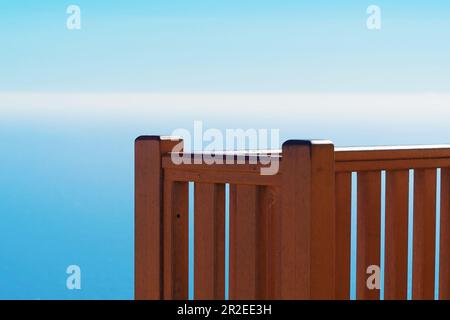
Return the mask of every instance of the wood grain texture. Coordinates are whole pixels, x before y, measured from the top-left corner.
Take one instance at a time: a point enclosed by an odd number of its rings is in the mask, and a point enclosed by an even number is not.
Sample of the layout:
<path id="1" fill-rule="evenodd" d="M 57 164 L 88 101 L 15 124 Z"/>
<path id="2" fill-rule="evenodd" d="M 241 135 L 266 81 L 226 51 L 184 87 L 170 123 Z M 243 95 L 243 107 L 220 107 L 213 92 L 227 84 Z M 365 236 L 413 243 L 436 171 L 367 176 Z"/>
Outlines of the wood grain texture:
<path id="1" fill-rule="evenodd" d="M 174 221 L 174 247 L 173 254 L 174 258 L 173 275 L 175 282 L 173 289 L 174 294 L 174 299 L 181 300 L 188 300 L 189 258 L 189 188 L 188 183 L 175 182 L 173 189 L 173 210 L 172 214 Z"/>
<path id="2" fill-rule="evenodd" d="M 441 200 L 440 223 L 440 245 L 439 288 L 439 298 L 445 300 L 450 300 L 450 168 L 443 168 L 441 171 Z"/>
<path id="3" fill-rule="evenodd" d="M 163 248 L 163 300 L 174 300 L 174 294 L 175 281 L 174 276 L 174 263 L 175 259 L 174 252 L 176 247 L 174 234 L 175 230 L 174 226 L 175 222 L 173 215 L 175 203 L 174 202 L 174 182 L 168 179 L 164 179 L 163 184 L 163 230 L 162 234 L 163 242 L 162 244 Z"/>
<path id="4" fill-rule="evenodd" d="M 283 144 L 283 159 L 281 163 L 282 176 L 280 224 L 281 231 L 279 244 L 280 248 L 280 258 L 279 262 L 280 278 L 280 284 L 279 299 L 309 299 L 310 295 L 310 273 L 311 265 L 310 261 L 311 251 L 311 165 L 310 142 L 294 141 L 289 141 Z"/>
<path id="5" fill-rule="evenodd" d="M 414 219 L 413 242 L 413 299 L 417 300 L 422 299 L 429 300 L 434 299 L 435 251 L 435 235 L 436 213 L 436 169 L 428 169 L 426 170 L 414 170 Z"/>
<path id="6" fill-rule="evenodd" d="M 375 289 L 370 290 L 367 285 L 367 280 L 370 275 L 366 273 L 369 266 L 380 266 L 380 230 L 381 218 L 380 214 L 381 206 L 381 173 L 377 171 L 372 172 L 358 172 L 358 193 L 357 200 L 358 204 L 357 229 L 357 290 L 356 294 L 358 299 L 365 300 L 376 300 L 380 298 L 380 289 Z"/>
<path id="7" fill-rule="evenodd" d="M 188 226 L 189 222 L 188 201 L 188 183 L 175 182 L 165 179 L 164 188 L 164 269 L 164 299 L 169 300 L 184 300 L 188 299 L 188 259 L 189 241 Z"/>
<path id="8" fill-rule="evenodd" d="M 281 286 L 280 294 L 282 299 L 333 299 L 335 295 L 335 210 L 335 194 L 334 147 L 330 142 L 310 141 L 288 141 L 283 146 L 283 159 L 281 163 L 282 177 L 280 224 L 281 228 L 280 243 Z"/>
<path id="9" fill-rule="evenodd" d="M 386 196 L 385 231 L 385 287 L 384 296 L 386 300 L 406 300 L 407 296 L 408 255 L 408 218 L 409 170 L 403 170 L 401 171 L 390 171 L 386 172 Z"/>
<path id="10" fill-rule="evenodd" d="M 260 187 L 259 188 L 260 217 L 259 224 L 259 232 L 257 237 L 259 245 L 257 248 L 258 265 L 259 271 L 257 293 L 257 299 L 268 299 L 272 300 L 280 295 L 280 265 L 276 262 L 280 261 L 280 257 L 279 242 L 281 230 L 279 221 L 281 200 L 280 199 L 280 188 L 276 187 Z"/>
<path id="11" fill-rule="evenodd" d="M 166 169 L 165 172 L 169 178 L 175 181 L 183 181 L 188 182 L 188 181 L 213 184 L 223 184 L 227 183 L 231 184 L 250 185 L 262 185 L 275 186 L 280 185 L 281 182 L 280 175 L 262 175 L 259 173 L 237 172 L 227 171 L 218 171 L 196 170 L 198 171 L 188 170 L 185 171 L 181 169 Z"/>
<path id="12" fill-rule="evenodd" d="M 335 208 L 335 174 L 334 145 L 327 141 L 311 141 L 311 170 L 310 174 L 311 178 L 311 206 L 310 221 L 311 235 L 310 244 L 311 248 L 310 255 L 310 299 L 335 299 L 335 289 L 336 271 L 335 266 L 336 246 L 335 237 L 336 233 Z"/>
<path id="13" fill-rule="evenodd" d="M 225 295 L 225 185 L 197 183 L 195 183 L 195 192 L 194 235 L 194 297 L 199 300 L 224 299 Z"/>
<path id="14" fill-rule="evenodd" d="M 450 158 L 450 145 L 429 145 L 407 146 L 391 146 L 369 147 L 352 147 L 336 148 L 336 161 L 348 161 L 371 160 L 388 160 L 411 159 L 427 159 L 446 158 Z"/>
<path id="15" fill-rule="evenodd" d="M 162 191 L 162 182 L 160 143 L 159 137 L 153 137 L 150 139 L 137 139 L 135 143 L 135 299 L 141 300 L 146 299 L 158 300 L 162 298 L 162 241 L 161 237 L 162 219 L 162 205 L 161 201 Z"/>
<path id="16" fill-rule="evenodd" d="M 407 278 L 408 205 L 409 169 L 415 169 L 414 196 L 413 284 L 413 299 L 434 299 L 436 212 L 436 168 L 442 167 L 441 186 L 440 271 L 440 299 L 450 299 L 450 146 L 377 147 L 373 148 L 336 148 L 329 142 L 291 140 L 285 143 L 281 154 L 277 153 L 273 156 L 281 160 L 281 174 L 266 176 L 260 174 L 261 165 L 253 162 L 259 153 L 243 153 L 244 164 L 221 165 L 191 164 L 177 165 L 170 159 L 171 152 L 182 152 L 182 140 L 148 135 L 135 140 L 135 299 L 188 299 L 188 181 L 195 181 L 195 228 L 194 235 L 195 299 L 223 299 L 225 292 L 225 183 L 230 183 L 230 299 L 349 299 L 350 283 L 351 173 L 358 170 L 357 278 L 357 299 L 379 299 L 379 290 L 368 290 L 366 267 L 380 264 L 380 234 L 381 170 L 386 170 L 386 206 L 385 299 L 405 299 Z"/>
<path id="17" fill-rule="evenodd" d="M 437 158 L 433 159 L 410 159 L 388 160 L 375 160 L 353 161 L 342 161 L 336 162 L 336 171 L 341 172 L 349 172 L 356 171 L 360 172 L 364 171 L 387 170 L 407 170 L 411 168 L 420 169 L 426 169 L 442 167 L 446 167 L 450 166 L 450 158 Z"/>
<path id="18" fill-rule="evenodd" d="M 183 149 L 183 141 L 178 138 L 151 136 L 141 136 L 135 140 L 135 299 L 141 300 L 152 299 L 164 299 L 164 280 L 163 282 L 164 275 L 163 216 L 163 187 L 164 173 L 162 169 L 162 157 L 176 146 L 181 150 Z"/>
<path id="19" fill-rule="evenodd" d="M 265 243 L 260 243 L 259 239 L 261 224 L 260 207 L 258 202 L 259 198 L 259 190 L 257 186 L 231 185 L 230 190 L 230 268 L 229 298 L 233 300 L 241 299 L 246 300 L 257 299 L 258 291 L 258 285 L 261 285 L 259 277 L 259 273 L 262 261 L 259 261 L 258 253 L 264 250 L 262 247 Z"/>
<path id="20" fill-rule="evenodd" d="M 278 255 L 276 244 L 276 236 L 279 235 L 277 221 L 277 216 L 279 212 L 278 190 L 272 187 L 237 185 L 230 185 L 230 270 L 229 297 L 233 300 L 273 299 L 277 293 L 277 276 L 276 263 Z"/>
<path id="21" fill-rule="evenodd" d="M 335 188 L 336 192 L 336 232 L 335 236 L 336 252 L 336 276 L 335 280 L 336 292 L 336 299 L 342 300 L 346 300 L 350 299 L 350 267 L 351 233 L 351 173 L 336 173 L 336 180 Z"/>

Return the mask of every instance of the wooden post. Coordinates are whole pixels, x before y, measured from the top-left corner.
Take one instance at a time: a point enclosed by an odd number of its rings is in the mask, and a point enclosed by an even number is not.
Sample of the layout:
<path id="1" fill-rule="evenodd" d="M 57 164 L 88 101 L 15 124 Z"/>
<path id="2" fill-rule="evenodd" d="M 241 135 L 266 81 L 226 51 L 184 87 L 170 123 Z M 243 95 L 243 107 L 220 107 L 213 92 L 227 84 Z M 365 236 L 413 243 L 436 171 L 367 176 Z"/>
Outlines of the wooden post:
<path id="1" fill-rule="evenodd" d="M 280 265 L 278 269 L 280 273 L 280 284 L 279 293 L 281 299 L 332 299 L 336 296 L 335 287 L 335 189 L 334 148 L 333 143 L 326 141 L 291 141 L 284 142 L 281 166 L 282 182 L 281 190 L 280 235 Z"/>
<path id="2" fill-rule="evenodd" d="M 171 151 L 174 145 L 178 144 L 183 141 L 171 138 L 163 139 L 158 136 L 141 136 L 135 140 L 135 299 L 140 300 L 157 300 L 163 298 L 163 236 L 162 232 L 163 224 L 162 218 L 163 214 L 162 195 L 163 197 L 163 172 L 161 164 L 162 155 Z"/>

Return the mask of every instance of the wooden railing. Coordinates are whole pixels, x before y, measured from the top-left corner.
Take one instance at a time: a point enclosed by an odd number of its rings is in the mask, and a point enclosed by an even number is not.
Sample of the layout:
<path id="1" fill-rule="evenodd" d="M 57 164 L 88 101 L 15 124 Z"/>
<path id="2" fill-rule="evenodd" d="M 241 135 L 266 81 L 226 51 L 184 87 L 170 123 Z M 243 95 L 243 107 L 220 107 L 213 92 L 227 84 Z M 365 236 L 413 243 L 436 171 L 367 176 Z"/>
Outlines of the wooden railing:
<path id="1" fill-rule="evenodd" d="M 188 299 L 189 205 L 188 183 L 194 181 L 194 299 L 223 299 L 225 295 L 225 200 L 229 201 L 229 299 L 350 299 L 351 228 L 352 190 L 356 190 L 357 214 L 356 299 L 380 299 L 380 290 L 367 287 L 367 267 L 381 264 L 381 227 L 382 171 L 385 178 L 385 270 L 384 299 L 406 299 L 408 270 L 408 218 L 410 203 L 413 203 L 414 223 L 413 234 L 412 299 L 434 299 L 435 273 L 436 209 L 439 198 L 440 216 L 439 295 L 441 299 L 450 299 L 450 146 L 390 147 L 366 148 L 337 148 L 329 141 L 289 141 L 283 144 L 282 151 L 270 154 L 248 153 L 235 153 L 233 164 L 185 164 L 173 164 L 171 150 L 182 141 L 152 137 L 141 137 L 136 140 L 135 179 L 135 299 Z M 254 161 L 260 156 L 272 161 L 279 161 L 279 171 L 272 175 L 262 175 L 261 170 L 264 165 Z M 410 188 L 410 170 L 414 170 L 413 198 Z M 440 173 L 440 194 L 437 198 L 437 169 Z M 357 173 L 357 186 L 352 186 L 352 173 Z M 225 184 L 229 184 L 229 199 L 225 198 Z M 193 159 L 201 154 L 182 154 Z"/>

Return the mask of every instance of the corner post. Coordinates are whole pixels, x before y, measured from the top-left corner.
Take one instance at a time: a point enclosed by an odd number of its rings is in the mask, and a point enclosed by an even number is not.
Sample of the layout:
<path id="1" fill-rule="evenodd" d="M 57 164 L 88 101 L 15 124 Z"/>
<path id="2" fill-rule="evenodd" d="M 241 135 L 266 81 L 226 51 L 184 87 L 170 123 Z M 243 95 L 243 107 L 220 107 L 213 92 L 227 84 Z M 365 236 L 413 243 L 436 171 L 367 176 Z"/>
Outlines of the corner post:
<path id="1" fill-rule="evenodd" d="M 136 139 L 135 144 L 135 300 L 159 300 L 163 298 L 163 202 L 163 179 L 162 158 L 163 154 L 170 152 L 175 145 L 181 142 L 181 139 L 169 138 L 164 138 L 157 136 L 141 136 Z"/>
<path id="2" fill-rule="evenodd" d="M 135 142 L 135 299 L 140 300 L 158 300 L 162 298 L 162 264 L 161 249 L 162 245 L 161 236 L 162 221 L 161 217 L 162 205 L 162 178 L 160 137 L 156 136 L 147 136 L 137 138 Z"/>
<path id="3" fill-rule="evenodd" d="M 334 156 L 334 145 L 328 141 L 313 141 L 291 140 L 283 144 L 281 168 L 282 178 L 281 194 L 280 235 L 280 299 L 333 299 L 335 295 L 335 183 Z"/>

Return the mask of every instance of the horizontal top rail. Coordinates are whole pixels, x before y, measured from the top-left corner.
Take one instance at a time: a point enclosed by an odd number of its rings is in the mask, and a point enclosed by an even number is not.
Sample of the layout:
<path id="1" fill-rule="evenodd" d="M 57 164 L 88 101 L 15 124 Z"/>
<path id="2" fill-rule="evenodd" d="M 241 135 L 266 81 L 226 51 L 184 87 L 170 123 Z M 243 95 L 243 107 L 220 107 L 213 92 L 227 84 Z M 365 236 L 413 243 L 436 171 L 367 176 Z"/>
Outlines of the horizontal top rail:
<path id="1" fill-rule="evenodd" d="M 183 154 L 198 155 L 206 155 L 204 154 L 213 155 L 220 155 L 224 156 L 228 155 L 239 156 L 247 156 L 262 155 L 266 154 L 273 155 L 278 155 L 282 153 L 282 149 L 260 149 L 256 150 L 219 150 L 215 151 L 187 152 L 169 152 L 169 155 L 173 153 L 183 155 Z"/>
<path id="2" fill-rule="evenodd" d="M 450 144 L 446 144 L 444 145 L 425 145 L 403 146 L 387 146 L 365 147 L 345 147 L 335 148 L 335 157 L 336 161 L 346 161 L 369 160 L 396 160 L 410 158 L 418 158 L 422 159 L 450 157 Z"/>
<path id="3" fill-rule="evenodd" d="M 429 168 L 450 167 L 450 145 L 420 145 L 416 146 L 391 146 L 369 147 L 357 147 L 335 148 L 336 171 L 360 171 L 383 170 L 399 170 L 410 169 Z"/>
<path id="4" fill-rule="evenodd" d="M 260 172 L 261 168 L 267 166 L 248 158 L 244 159 L 245 163 L 226 163 L 226 159 L 223 159 L 223 163 L 214 163 L 208 164 L 203 161 L 200 163 L 194 163 L 195 159 L 192 157 L 192 162 L 188 163 L 182 163 L 178 164 L 173 162 L 171 156 L 164 156 L 162 159 L 162 166 L 164 169 L 187 170 L 194 170 L 217 171 L 225 171 L 248 172 L 253 172 L 255 173 Z M 232 161 L 236 161 L 239 159 L 235 159 Z"/>
<path id="5" fill-rule="evenodd" d="M 278 171 L 281 155 L 279 150 L 265 150 L 256 152 L 250 151 L 202 153 L 176 153 L 172 152 L 162 156 L 162 167 L 165 171 L 165 177 L 174 181 L 188 181 L 208 183 L 230 183 L 252 185 L 271 185 L 275 186 L 280 184 L 280 175 Z M 262 174 L 272 166 L 277 161 L 273 174 Z M 173 158 L 174 154 L 177 157 L 175 162 Z"/>
<path id="6" fill-rule="evenodd" d="M 392 170 L 398 170 L 434 168 L 443 168 L 450 167 L 450 144 L 441 144 L 439 145 L 384 146 L 362 147 L 338 147 L 334 149 L 335 167 L 336 172 Z M 213 172 L 224 172 L 230 174 L 234 173 L 257 174 L 264 168 L 269 167 L 274 160 L 281 162 L 283 155 L 282 150 L 277 149 L 273 150 L 216 151 L 189 152 L 183 152 L 181 148 L 172 148 L 183 141 L 177 137 L 165 137 L 147 136 L 138 138 L 138 140 L 149 140 L 160 139 L 161 143 L 162 163 L 163 168 L 172 171 L 187 171 L 198 177 L 198 173 Z M 332 144 L 332 142 L 316 140 L 308 143 L 321 144 Z M 178 163 L 173 161 L 174 154 L 179 159 Z M 264 182 L 272 184 L 274 180 Z"/>

